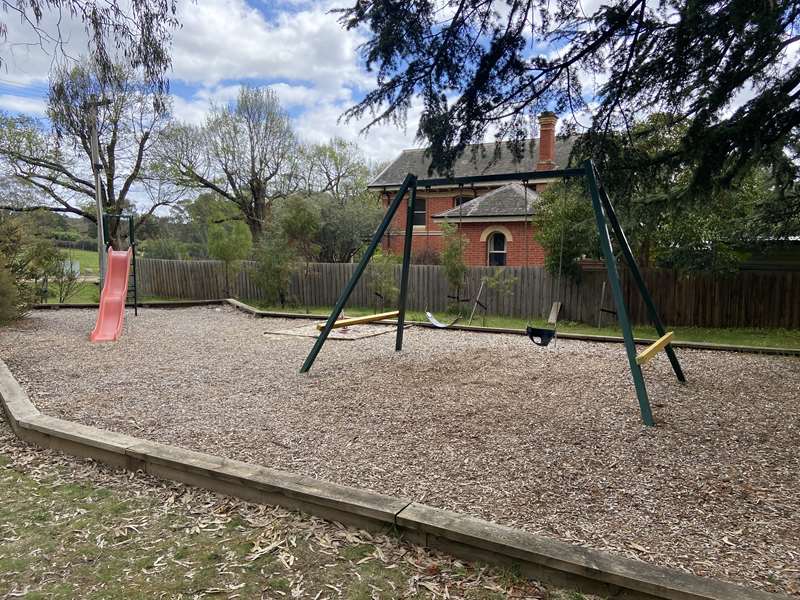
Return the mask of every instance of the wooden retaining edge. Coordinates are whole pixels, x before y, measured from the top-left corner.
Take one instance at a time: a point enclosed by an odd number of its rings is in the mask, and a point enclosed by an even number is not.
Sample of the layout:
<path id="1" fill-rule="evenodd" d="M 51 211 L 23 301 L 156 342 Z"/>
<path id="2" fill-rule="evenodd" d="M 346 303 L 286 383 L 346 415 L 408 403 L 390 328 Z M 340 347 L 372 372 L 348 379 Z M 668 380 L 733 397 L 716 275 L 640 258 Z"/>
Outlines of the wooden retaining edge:
<path id="1" fill-rule="evenodd" d="M 220 305 L 226 302 L 224 299 L 209 299 L 205 300 L 183 300 L 161 301 L 150 301 L 138 302 L 137 306 L 141 308 L 183 308 L 197 306 Z M 34 310 L 83 309 L 98 309 L 99 303 L 42 303 L 31 305 Z M 134 303 L 128 302 L 125 307 L 133 307 Z"/>
<path id="2" fill-rule="evenodd" d="M 178 308 L 227 304 L 241 311 L 259 318 L 276 318 L 316 320 L 325 318 L 324 316 L 299 313 L 260 310 L 235 299 L 161 301 L 139 303 L 139 307 L 148 308 Z M 800 356 L 800 348 L 791 348 L 744 346 L 682 341 L 676 341 L 671 343 L 672 347 L 691 349 L 777 355 Z M 455 324 L 446 329 L 457 331 L 519 335 L 527 335 L 524 329 L 472 326 Z M 560 339 L 606 343 L 624 343 L 623 337 L 568 333 L 558 333 Z M 31 307 L 38 310 L 79 309 L 97 309 L 99 304 L 87 303 L 78 303 L 74 304 L 36 304 Z M 427 321 L 405 321 L 409 325 L 430 328 L 436 328 Z M 655 340 L 646 338 L 635 338 L 635 343 L 641 345 L 651 345 Z M 377 322 L 383 324 L 397 323 L 393 319 Z"/>
<path id="3" fill-rule="evenodd" d="M 792 600 L 786 595 L 769 593 L 609 554 L 537 536 L 527 532 L 398 498 L 128 436 L 44 415 L 33 405 L 4 362 L 0 360 L 0 399 L 13 431 L 23 440 L 73 455 L 95 459 L 110 465 L 134 471 L 140 470 L 159 477 L 213 490 L 253 502 L 279 505 L 359 527 L 373 529 L 393 528 L 409 540 L 467 559 L 513 566 L 535 579 L 560 586 L 614 598 L 686 600 Z"/>
<path id="4" fill-rule="evenodd" d="M 671 342 L 672 347 L 703 350 L 800 356 L 800 348 L 791 348 L 744 346 L 684 341 Z M 224 301 L 237 309 L 260 318 L 269 317 L 276 318 L 320 320 L 326 317 L 319 315 L 311 315 L 303 313 L 290 313 L 260 310 L 234 299 L 230 298 Z M 483 333 L 522 335 L 527 336 L 526 330 L 511 328 L 468 326 L 455 324 L 446 328 L 450 330 Z M 559 333 L 557 338 L 564 339 L 605 343 L 624 343 L 623 337 L 586 334 L 564 333 Z M 442 330 L 425 321 L 405 321 L 409 325 Z M 635 338 L 635 343 L 641 345 L 650 345 L 657 340 L 645 338 Z M 396 320 L 386 320 L 379 323 L 396 323 Z"/>

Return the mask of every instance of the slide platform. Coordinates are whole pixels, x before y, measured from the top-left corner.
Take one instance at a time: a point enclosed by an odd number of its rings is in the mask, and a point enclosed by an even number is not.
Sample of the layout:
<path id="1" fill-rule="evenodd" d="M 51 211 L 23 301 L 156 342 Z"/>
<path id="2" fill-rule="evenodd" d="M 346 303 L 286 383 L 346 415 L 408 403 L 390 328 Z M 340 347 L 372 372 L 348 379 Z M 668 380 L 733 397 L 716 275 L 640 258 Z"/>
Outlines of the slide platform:
<path id="1" fill-rule="evenodd" d="M 115 251 L 109 247 L 107 258 L 107 270 L 103 289 L 101 293 L 99 309 L 96 324 L 89 337 L 92 342 L 117 341 L 121 334 L 123 325 L 132 253 L 132 247 L 125 251 Z"/>

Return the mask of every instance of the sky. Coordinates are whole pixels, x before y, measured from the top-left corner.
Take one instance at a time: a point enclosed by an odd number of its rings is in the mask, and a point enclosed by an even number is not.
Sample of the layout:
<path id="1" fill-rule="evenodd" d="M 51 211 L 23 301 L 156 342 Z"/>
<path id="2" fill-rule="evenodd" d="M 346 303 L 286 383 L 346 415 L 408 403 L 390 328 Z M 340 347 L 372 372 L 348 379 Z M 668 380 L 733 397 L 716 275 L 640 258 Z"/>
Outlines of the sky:
<path id="1" fill-rule="evenodd" d="M 414 134 L 421 109 L 414 105 L 409 112 L 406 130 L 391 124 L 376 126 L 366 136 L 359 134 L 366 121 L 342 123 L 340 116 L 374 86 L 374 74 L 367 72 L 358 54 L 358 47 L 366 38 L 364 31 L 345 31 L 330 9 L 348 5 L 350 0 L 179 0 L 179 21 L 183 24 L 174 34 L 170 77 L 174 116 L 179 120 L 194 123 L 202 122 L 211 102 L 223 103 L 234 100 L 241 84 L 272 87 L 289 113 L 301 140 L 312 143 L 325 142 L 335 135 L 357 142 L 366 158 L 375 163 L 393 159 L 405 148 L 418 147 Z M 0 110 L 42 116 L 45 110 L 48 75 L 55 55 L 52 44 L 46 41 L 40 46 L 30 26 L 21 22 L 11 10 L 0 14 L 0 22 L 7 24 L 7 39 L 0 43 Z M 88 48 L 83 24 L 66 16 L 49 14 L 42 20 L 41 29 L 52 34 L 60 30 L 66 55 L 84 55 Z M 582 81 L 591 107 L 591 93 L 603 82 L 596 79 Z M 752 89 L 746 87 L 730 108 L 730 113 L 752 96 Z M 586 13 L 596 10 L 602 0 L 584 0 L 582 6 Z M 800 54 L 800 43 L 794 43 L 790 53 L 796 59 Z M 579 115 L 582 124 L 589 124 L 589 115 Z"/>
<path id="2" fill-rule="evenodd" d="M 272 87 L 288 112 L 301 139 L 310 143 L 325 142 L 335 135 L 357 142 L 368 160 L 379 162 L 394 158 L 402 149 L 419 146 L 413 139 L 419 110 L 410 112 L 406 131 L 392 124 L 377 126 L 366 137 L 359 133 L 365 121 L 344 123 L 338 120 L 342 113 L 360 99 L 374 85 L 374 76 L 364 69 L 357 50 L 364 37 L 363 32 L 345 31 L 329 9 L 346 4 L 341 1 L 276 0 L 197 0 L 180 2 L 178 16 L 183 26 L 174 34 L 170 80 L 174 116 L 179 120 L 194 123 L 202 122 L 211 102 L 223 103 L 234 100 L 241 84 Z M 0 55 L 4 63 L 0 69 L 0 111 L 42 116 L 45 110 L 48 76 L 55 54 L 50 43 L 39 44 L 30 27 L 11 14 L 5 12 L 0 18 L 9 27 L 6 41 L 0 45 Z M 48 33 L 61 32 L 67 55 L 86 54 L 86 38 L 82 25 L 67 18 L 54 16 L 43 19 L 42 28 Z"/>

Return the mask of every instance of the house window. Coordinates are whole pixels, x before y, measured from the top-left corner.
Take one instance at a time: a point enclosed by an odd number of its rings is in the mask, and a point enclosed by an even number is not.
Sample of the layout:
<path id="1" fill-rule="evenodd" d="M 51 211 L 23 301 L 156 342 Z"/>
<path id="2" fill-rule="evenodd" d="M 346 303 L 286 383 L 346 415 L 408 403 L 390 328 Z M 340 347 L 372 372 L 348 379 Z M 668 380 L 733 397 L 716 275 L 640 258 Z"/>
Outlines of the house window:
<path id="1" fill-rule="evenodd" d="M 426 226 L 426 198 L 416 198 L 414 205 L 413 226 Z"/>
<path id="2" fill-rule="evenodd" d="M 453 208 L 457 207 L 474 199 L 473 197 L 463 196 L 458 196 L 453 198 Z"/>
<path id="3" fill-rule="evenodd" d="M 506 266 L 507 249 L 506 238 L 504 234 L 499 232 L 495 232 L 488 238 L 488 266 Z"/>

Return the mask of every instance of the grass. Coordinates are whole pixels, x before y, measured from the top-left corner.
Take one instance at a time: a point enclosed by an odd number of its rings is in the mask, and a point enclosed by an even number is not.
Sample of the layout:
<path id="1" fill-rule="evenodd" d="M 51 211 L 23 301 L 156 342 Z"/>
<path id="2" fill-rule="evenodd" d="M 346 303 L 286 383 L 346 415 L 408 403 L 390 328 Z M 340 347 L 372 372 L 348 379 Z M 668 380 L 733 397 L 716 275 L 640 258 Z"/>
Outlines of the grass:
<path id="1" fill-rule="evenodd" d="M 672 327 L 666 329 L 675 331 L 675 341 L 683 341 L 761 347 L 800 348 L 800 330 L 747 328 L 724 328 Z M 622 333 L 618 326 L 604 326 L 599 328 L 580 323 L 561 321 L 558 326 L 559 333 L 569 333 L 620 337 Z M 524 329 L 528 323 L 526 319 L 488 315 L 485 319 L 477 315 L 472 324 L 478 326 Z M 250 304 L 264 310 L 305 313 L 305 307 L 288 308 L 260 303 L 256 300 L 245 300 Z M 637 325 L 634 332 L 636 337 L 653 339 L 659 337 L 654 327 Z M 347 316 L 361 316 L 377 312 L 370 308 L 354 308 L 346 308 Z M 310 307 L 308 314 L 318 316 L 327 316 L 333 307 Z M 422 321 L 427 320 L 423 311 L 407 311 L 407 319 Z M 443 322 L 450 322 L 456 315 L 436 312 L 436 317 Z M 543 319 L 535 319 L 530 324 L 540 327 L 547 325 Z M 467 324 L 467 318 L 461 318 L 459 324 Z"/>
<path id="2" fill-rule="evenodd" d="M 17 471 L 9 457 L 0 456 L 0 597 L 24 597 L 29 600 L 81 598 L 92 599 L 232 597 L 245 598 L 277 597 L 370 599 L 377 598 L 439 598 L 447 588 L 463 598 L 486 600 L 513 597 L 547 597 L 556 600 L 581 600 L 585 596 L 555 589 L 548 592 L 514 572 L 471 565 L 400 543 L 396 538 L 370 535 L 283 510 L 249 505 L 181 486 L 152 488 L 132 475 L 104 475 L 110 487 L 95 485 L 77 477 L 60 462 L 56 466 L 36 464 L 42 455 L 24 449 L 19 463 L 32 473 Z"/>
<path id="3" fill-rule="evenodd" d="M 81 275 L 88 276 L 96 276 L 99 271 L 99 259 L 97 251 L 91 251 L 79 249 L 64 248 L 60 249 L 72 260 L 80 262 L 80 267 Z"/>
<path id="4" fill-rule="evenodd" d="M 83 281 L 78 284 L 76 293 L 68 298 L 66 303 L 70 304 L 91 303 L 98 303 L 100 294 L 99 286 L 96 282 L 88 281 Z M 51 284 L 48 289 L 48 294 L 47 303 L 58 303 L 58 295 L 56 286 Z"/>

